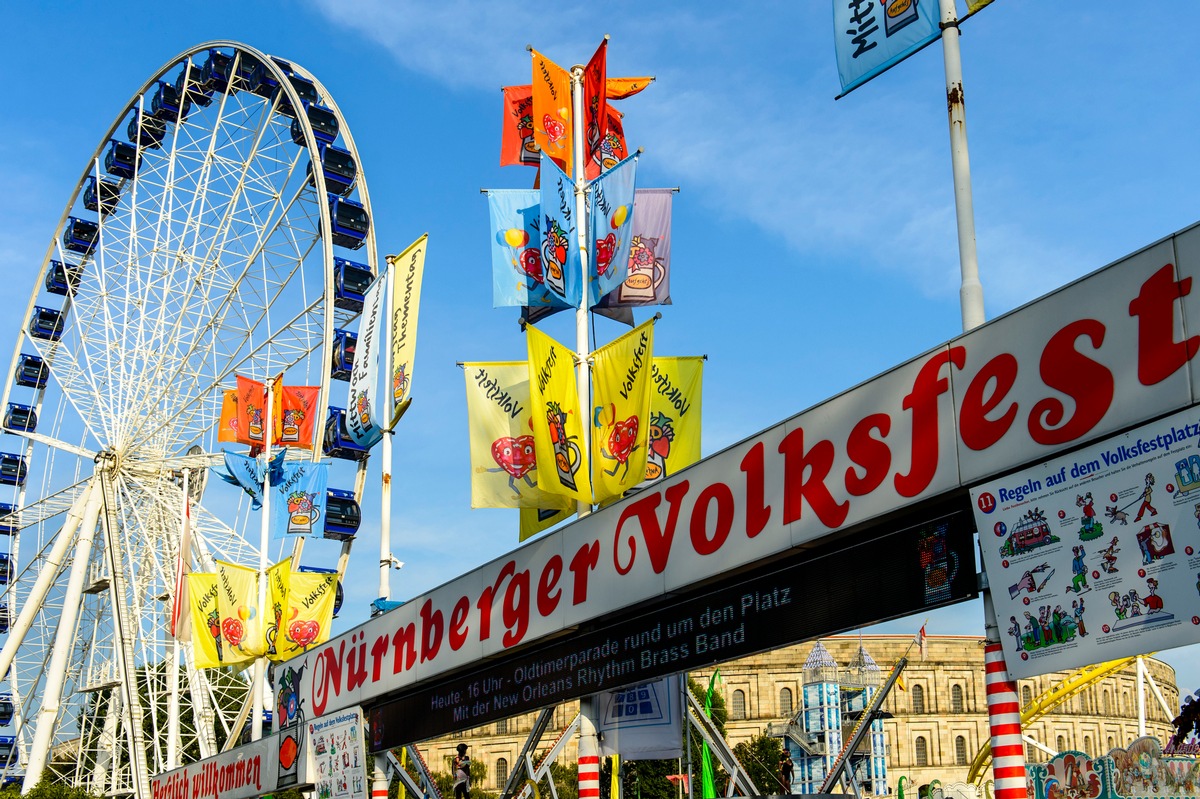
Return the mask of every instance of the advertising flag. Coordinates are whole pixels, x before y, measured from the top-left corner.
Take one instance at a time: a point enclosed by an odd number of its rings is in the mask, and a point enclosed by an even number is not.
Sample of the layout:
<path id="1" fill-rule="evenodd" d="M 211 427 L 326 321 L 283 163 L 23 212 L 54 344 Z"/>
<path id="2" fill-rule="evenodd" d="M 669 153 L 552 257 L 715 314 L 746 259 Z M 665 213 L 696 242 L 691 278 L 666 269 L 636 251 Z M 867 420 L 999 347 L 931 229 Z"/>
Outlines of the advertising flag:
<path id="1" fill-rule="evenodd" d="M 569 498 L 557 494 L 550 494 L 537 488 L 537 463 L 532 425 L 532 406 L 530 401 L 528 365 L 524 362 L 477 362 L 464 364 L 470 437 L 470 451 L 472 496 L 471 507 L 567 508 L 571 506 Z"/>
<path id="2" fill-rule="evenodd" d="M 191 641 L 190 604 L 187 595 L 187 577 L 191 569 L 192 523 L 190 512 L 190 498 L 185 490 L 183 496 L 179 550 L 176 560 L 176 575 L 170 627 L 171 634 L 181 641 Z"/>
<path id="3" fill-rule="evenodd" d="M 338 578 L 337 572 L 318 572 L 294 571 L 290 573 L 287 607 L 282 635 L 277 641 L 278 658 L 280 662 L 285 661 L 305 652 L 310 647 L 327 641 L 330 635 Z"/>
<path id="4" fill-rule="evenodd" d="M 583 502 L 591 503 L 591 491 L 586 451 L 580 446 L 587 429 L 580 412 L 573 352 L 532 326 L 527 326 L 528 368 L 532 422 L 537 463 L 542 464 L 537 477 L 537 485 L 545 492 L 564 495 Z"/>
<path id="5" fill-rule="evenodd" d="M 288 557 L 270 567 L 267 572 L 268 588 L 268 602 L 269 610 L 267 614 L 268 626 L 265 635 L 267 657 L 275 662 L 280 660 L 279 647 L 283 642 L 279 634 L 285 618 L 290 583 L 292 558 Z"/>
<path id="6" fill-rule="evenodd" d="M 586 66 L 583 75 L 584 141 L 586 157 L 590 159 L 600 148 L 607 126 L 606 57 L 608 39 L 606 36 Z"/>
<path id="7" fill-rule="evenodd" d="M 627 157 L 628 150 L 623 129 L 622 115 L 611 104 L 607 109 L 607 118 L 606 131 L 599 147 L 591 157 L 585 162 L 585 177 L 589 180 L 595 180 L 602 172 L 612 168 Z"/>
<path id="8" fill-rule="evenodd" d="M 217 560 L 218 605 L 224 653 L 222 661 L 225 665 L 247 661 L 265 653 L 266 644 L 257 610 L 257 585 L 258 575 L 255 569 L 228 562 Z"/>
<path id="9" fill-rule="evenodd" d="M 215 668 L 226 664 L 218 601 L 219 591 L 217 574 L 195 572 L 187 575 L 188 588 L 187 593 L 190 609 L 193 651 L 196 668 Z"/>
<path id="10" fill-rule="evenodd" d="M 409 398 L 415 358 L 415 350 L 420 298 L 428 235 L 424 234 L 398 255 L 390 258 L 392 279 L 390 333 L 391 337 L 389 367 L 391 374 L 391 398 L 388 428 L 392 427 L 402 406 Z"/>
<path id="11" fill-rule="evenodd" d="M 548 308 L 556 304 L 563 308 L 569 307 L 554 296 L 546 286 L 543 267 L 541 225 L 541 192 L 535 189 L 525 190 L 488 190 L 488 200 L 492 234 L 491 243 L 493 286 L 493 307 L 517 306 L 544 307 Z"/>
<path id="12" fill-rule="evenodd" d="M 571 80 L 569 72 L 548 59 L 532 48 L 532 106 L 534 137 L 543 152 L 558 163 L 568 175 L 573 174 L 572 147 L 573 142 Z M 546 174 L 543 164 L 542 175 Z"/>
<path id="13" fill-rule="evenodd" d="M 993 2 L 993 0 L 968 0 L 968 10 L 970 14 L 976 13 Z"/>
<path id="14" fill-rule="evenodd" d="M 329 464 L 302 462 L 283 463 L 279 481 L 272 480 L 271 530 L 274 540 L 281 540 L 293 536 L 322 535 L 324 528 Z"/>
<path id="15" fill-rule="evenodd" d="M 649 321 L 593 352 L 592 373 L 594 386 L 591 435 L 593 489 L 596 503 L 601 503 L 619 496 L 642 481 L 646 470 L 648 422 L 651 395 L 654 322 Z"/>
<path id="16" fill-rule="evenodd" d="M 596 305 L 602 297 L 622 283 L 626 278 L 630 249 L 631 228 L 635 217 L 634 198 L 638 156 L 634 155 L 592 181 L 589 187 L 590 212 L 589 217 L 590 226 L 588 242 L 590 255 L 588 295 L 588 307 Z"/>
<path id="17" fill-rule="evenodd" d="M 652 76 L 642 76 L 638 77 L 608 77 L 605 82 L 606 90 L 606 96 L 608 100 L 622 100 L 640 93 L 656 79 Z"/>
<path id="18" fill-rule="evenodd" d="M 937 0 L 913 0 L 909 2 L 872 2 L 868 0 L 834 0 L 834 28 L 836 57 L 843 95 L 854 89 L 903 60 L 940 36 Z"/>
<path id="19" fill-rule="evenodd" d="M 500 165 L 524 165 L 539 166 L 539 148 L 534 139 L 532 85 L 503 87 L 504 120 L 502 129 Z"/>
<path id="20" fill-rule="evenodd" d="M 316 428 L 317 408 L 320 386 L 285 386 L 278 380 L 273 396 L 275 404 L 273 423 L 275 430 L 274 444 L 312 450 Z"/>
<path id="21" fill-rule="evenodd" d="M 704 358 L 700 356 L 685 357 L 657 357 L 653 358 L 651 400 L 645 480 L 639 487 L 648 486 L 700 460 L 701 454 L 701 401 Z"/>
<path id="22" fill-rule="evenodd" d="M 231 389 L 223 391 L 222 406 L 219 422 L 217 439 L 219 442 L 240 443 L 250 444 L 249 440 L 239 435 L 239 424 L 237 390 Z"/>
<path id="23" fill-rule="evenodd" d="M 383 404 L 379 395 L 380 381 L 380 361 L 382 353 L 384 327 L 386 320 L 382 313 L 382 309 L 389 270 L 385 269 L 370 286 L 365 296 L 353 366 L 349 382 L 346 418 L 347 430 L 356 443 L 364 447 L 372 447 L 381 440 L 383 434 L 380 422 L 380 411 Z"/>
<path id="24" fill-rule="evenodd" d="M 238 375 L 236 381 L 237 430 L 240 441 L 261 447 L 264 443 L 266 391 L 263 383 Z"/>
<path id="25" fill-rule="evenodd" d="M 682 754 L 682 720 L 687 713 L 681 709 L 680 675 L 671 675 L 655 681 L 630 686 L 598 694 L 599 717 L 596 724 L 601 736 L 600 748 L 602 756 L 617 755 L 631 760 L 672 759 Z"/>
<path id="26" fill-rule="evenodd" d="M 225 472 L 217 471 L 218 475 L 226 482 L 239 487 L 252 498 L 252 510 L 260 510 L 262 503 L 264 474 L 262 466 L 258 459 L 225 451 L 224 456 Z M 284 453 L 280 452 L 273 461 L 278 460 L 281 464 Z"/>
<path id="27" fill-rule="evenodd" d="M 671 304 L 670 284 L 671 217 L 674 191 L 670 189 L 636 189 L 627 272 L 624 281 L 600 300 L 599 307 L 631 307 Z"/>
<path id="28" fill-rule="evenodd" d="M 552 527 L 573 515 L 577 511 L 573 506 L 565 509 L 545 508 L 520 508 L 520 517 L 519 540 L 524 541 Z"/>
<path id="29" fill-rule="evenodd" d="M 543 223 L 542 230 L 542 266 L 546 287 L 561 301 L 571 307 L 579 308 L 583 295 L 578 236 L 576 225 L 574 183 L 553 160 L 543 154 L 541 172 L 540 204 Z"/>

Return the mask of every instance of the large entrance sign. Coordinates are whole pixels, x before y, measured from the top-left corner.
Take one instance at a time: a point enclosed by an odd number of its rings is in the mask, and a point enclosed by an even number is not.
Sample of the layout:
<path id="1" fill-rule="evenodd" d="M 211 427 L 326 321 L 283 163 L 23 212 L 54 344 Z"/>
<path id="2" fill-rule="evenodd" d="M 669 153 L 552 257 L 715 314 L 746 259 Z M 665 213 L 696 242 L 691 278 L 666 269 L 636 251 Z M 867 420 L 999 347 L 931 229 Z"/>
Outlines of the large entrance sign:
<path id="1" fill-rule="evenodd" d="M 831 543 L 801 555 L 781 560 L 713 588 L 702 589 L 629 617 L 612 618 L 513 657 L 482 664 L 474 670 L 407 693 L 402 697 L 376 706 L 370 711 L 372 750 L 387 749 L 589 694 L 705 666 L 833 632 L 843 632 L 888 617 L 897 617 L 970 598 L 976 594 L 973 522 L 965 508 L 913 528 L 894 527 L 885 535 L 857 539 L 854 544 Z"/>
<path id="2" fill-rule="evenodd" d="M 1005 644 L 1005 659 L 1011 677 L 1021 678 L 1193 643 L 1200 637 L 1200 409 L 1192 408 L 972 490 L 983 558 Z"/>
<path id="3" fill-rule="evenodd" d="M 1200 337 L 1184 331 L 1200 328 L 1200 292 L 1192 290 L 1200 265 L 1200 231 L 1192 227 L 944 345 L 663 480 L 655 486 L 533 541 L 286 663 L 283 671 L 295 676 L 306 715 L 322 715 L 353 704 L 371 705 L 489 660 L 496 665 L 540 641 L 704 587 L 718 590 L 738 583 L 742 573 L 779 557 L 799 557 L 832 534 L 848 545 L 897 515 L 991 478 L 1197 403 L 1200 381 L 1191 364 L 1200 347 Z M 877 594 L 879 618 L 888 617 L 889 596 Z"/>

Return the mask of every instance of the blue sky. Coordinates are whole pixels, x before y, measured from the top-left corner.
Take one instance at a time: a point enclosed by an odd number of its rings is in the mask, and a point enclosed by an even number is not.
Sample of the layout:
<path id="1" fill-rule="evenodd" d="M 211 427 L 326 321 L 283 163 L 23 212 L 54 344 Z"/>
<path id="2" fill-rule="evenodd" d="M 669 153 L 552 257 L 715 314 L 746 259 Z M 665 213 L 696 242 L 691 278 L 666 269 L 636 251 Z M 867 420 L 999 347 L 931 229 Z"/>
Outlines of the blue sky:
<path id="1" fill-rule="evenodd" d="M 609 75 L 656 75 L 652 88 L 620 105 L 630 146 L 643 148 L 638 185 L 681 187 L 675 203 L 673 296 L 655 333 L 658 354 L 706 354 L 704 453 L 713 453 L 960 333 L 958 268 L 941 49 L 936 45 L 839 102 L 829 6 L 826 2 L 565 4 L 553 18 L 512 2 L 341 0 L 255 4 L 218 1 L 204 3 L 24 3 L 9 9 L 0 66 L 8 99 L 0 121 L 0 157 L 8 190 L 0 194 L 0 277 L 15 304 L 29 296 L 43 252 L 85 161 L 136 88 L 176 55 L 212 39 L 234 39 L 306 66 L 330 89 L 354 131 L 371 194 L 381 252 L 397 252 L 424 231 L 430 235 L 411 410 L 398 430 L 393 525 L 395 554 L 408 565 L 391 579 L 396 598 L 412 597 L 515 546 L 516 511 L 470 510 L 463 377 L 455 361 L 524 359 L 524 344 L 511 309 L 491 309 L 486 207 L 478 189 L 531 186 L 532 169 L 498 166 L 502 85 L 529 82 L 528 43 L 564 66 L 587 61 L 603 34 L 610 33 Z M 990 319 L 1198 220 L 1200 165 L 1194 148 L 1200 110 L 1194 41 L 1200 7 L 1174 3 L 1167 13 L 1135 13 L 1129 3 L 1054 4 L 1001 0 L 963 26 L 962 50 L 980 269 Z M 377 543 L 365 534 L 351 559 L 350 607 L 363 608 L 375 595 Z M 981 610 L 976 602 L 934 615 L 929 633 L 981 633 Z M 1177 668 L 1183 690 L 1200 689 L 1200 650 L 1192 647 L 1161 654 Z M 17 321 L 0 328 L 0 352 L 11 352 Z M 550 334 L 571 341 L 568 319 L 550 323 Z M 621 330 L 601 319 L 596 334 L 605 342 Z M 908 619 L 883 628 L 912 633 L 922 619 Z M 377 493 L 371 494 L 367 521 L 378 517 Z"/>

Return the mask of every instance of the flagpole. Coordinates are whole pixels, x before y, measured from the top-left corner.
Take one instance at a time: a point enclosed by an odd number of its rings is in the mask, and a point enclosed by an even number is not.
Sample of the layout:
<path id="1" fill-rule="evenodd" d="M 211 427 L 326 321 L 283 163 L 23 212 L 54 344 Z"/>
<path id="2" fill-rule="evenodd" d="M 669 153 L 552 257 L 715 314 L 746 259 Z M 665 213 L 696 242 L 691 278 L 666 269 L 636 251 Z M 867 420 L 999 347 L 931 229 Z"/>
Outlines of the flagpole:
<path id="1" fill-rule="evenodd" d="M 177 627 L 173 630 L 171 662 L 168 684 L 170 700 L 168 707 L 168 723 L 166 765 L 169 770 L 178 766 L 178 756 L 180 740 L 179 689 L 180 646 L 179 639 L 181 632 Z M 184 549 L 188 539 L 187 532 L 190 522 L 189 514 L 190 496 L 190 469 L 184 468 L 182 472 L 182 491 L 184 503 L 178 557 L 181 563 L 189 554 Z M 179 623 L 177 610 L 179 605 L 180 581 L 178 577 L 181 572 L 181 566 L 177 564 L 177 575 L 173 605 L 173 626 Z"/>
<path id="2" fill-rule="evenodd" d="M 381 457 L 381 506 L 379 574 L 378 597 L 383 600 L 390 600 L 390 571 L 392 559 L 390 513 L 393 463 L 392 458 L 392 438 L 396 419 L 393 411 L 390 425 L 383 430 Z M 385 295 L 383 305 L 389 312 L 384 314 L 385 333 L 383 339 L 387 344 L 380 356 L 384 361 L 385 367 L 382 372 L 388 377 L 387 383 L 390 391 L 392 370 L 396 367 L 391 361 L 392 355 L 392 337 L 396 331 L 391 330 L 392 318 L 391 310 L 394 299 L 391 295 L 396 291 L 392 256 L 386 256 L 385 261 L 388 276 L 387 291 Z"/>
<path id="3" fill-rule="evenodd" d="M 267 580 L 270 516 L 270 484 L 271 442 L 274 434 L 272 414 L 274 395 L 274 382 L 268 374 L 266 384 L 266 406 L 264 412 L 263 442 L 263 455 L 265 462 L 262 499 L 262 521 L 260 529 L 260 548 L 258 578 L 258 594 L 257 611 L 258 625 L 261 631 L 267 602 Z M 263 718 L 265 706 L 265 684 L 266 662 L 264 656 L 255 659 L 254 671 L 251 737 L 255 742 L 263 737 Z"/>
<path id="4" fill-rule="evenodd" d="M 587 238 L 585 161 L 586 155 L 584 144 L 583 82 L 584 66 L 577 65 L 571 68 L 571 85 L 573 125 L 573 161 L 576 208 L 576 229 L 580 252 L 581 300 L 576 312 L 576 328 L 577 386 L 580 410 L 585 416 L 583 427 L 585 431 L 579 446 L 587 456 L 584 460 L 590 467 L 591 405 L 590 390 L 588 324 L 588 284 L 589 276 Z M 577 503 L 577 516 L 581 518 L 591 513 L 591 503 L 580 499 Z M 591 486 L 591 474 L 586 477 L 586 484 Z"/>

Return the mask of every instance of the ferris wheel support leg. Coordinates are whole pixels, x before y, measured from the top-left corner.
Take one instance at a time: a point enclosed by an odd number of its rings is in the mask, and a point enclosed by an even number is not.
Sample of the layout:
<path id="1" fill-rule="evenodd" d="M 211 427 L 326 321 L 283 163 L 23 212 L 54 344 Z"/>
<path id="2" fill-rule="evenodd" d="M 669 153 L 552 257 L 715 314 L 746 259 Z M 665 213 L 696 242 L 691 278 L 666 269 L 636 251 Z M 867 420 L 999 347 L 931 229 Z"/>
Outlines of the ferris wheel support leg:
<path id="1" fill-rule="evenodd" d="M 39 709 L 35 721 L 34 736 L 21 793 L 28 793 L 40 781 L 53 740 L 68 663 L 74 644 L 74 637 L 83 590 L 100 513 L 101 495 L 96 480 L 90 493 L 83 520 L 79 528 L 79 535 L 56 633 Z"/>
<path id="2" fill-rule="evenodd" d="M 76 499 L 69 512 L 52 549 L 47 557 L 29 594 L 22 604 L 18 617 L 9 632 L 8 637 L 0 653 L 0 674 L 6 674 L 47 595 L 62 569 L 65 555 L 74 539 L 82 519 L 91 508 L 92 503 L 98 517 L 100 497 L 98 485 L 94 481 Z M 93 518 L 93 527 L 97 521 Z"/>

